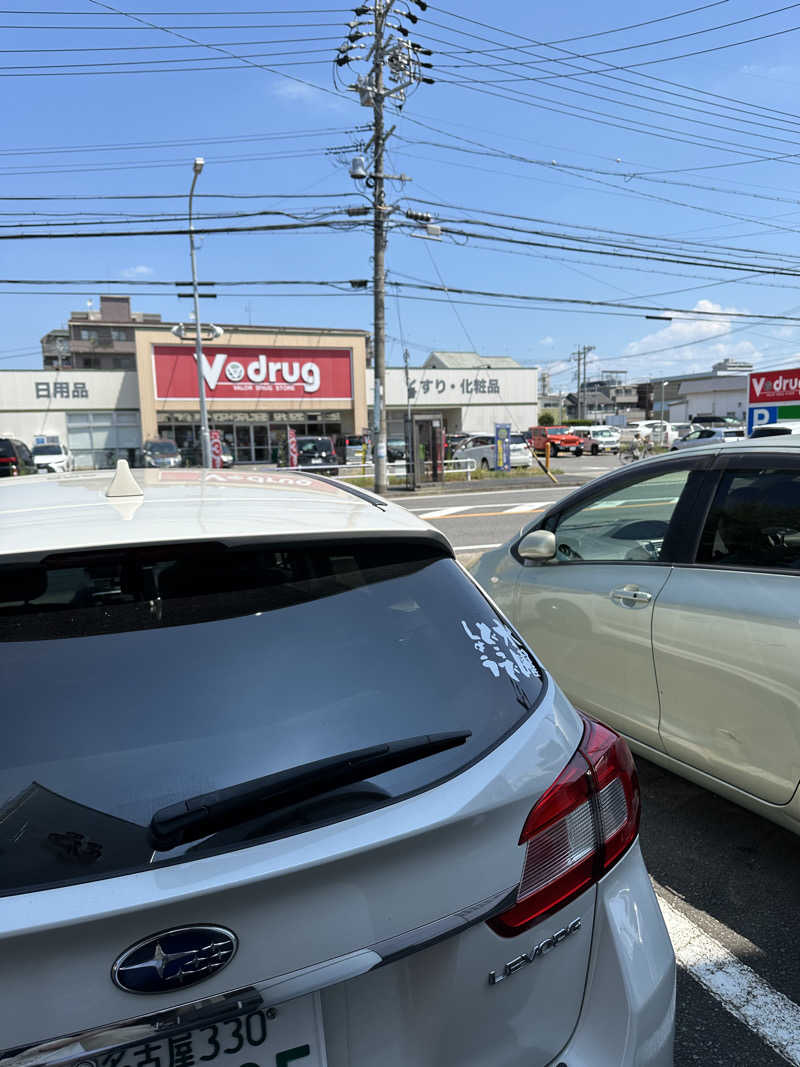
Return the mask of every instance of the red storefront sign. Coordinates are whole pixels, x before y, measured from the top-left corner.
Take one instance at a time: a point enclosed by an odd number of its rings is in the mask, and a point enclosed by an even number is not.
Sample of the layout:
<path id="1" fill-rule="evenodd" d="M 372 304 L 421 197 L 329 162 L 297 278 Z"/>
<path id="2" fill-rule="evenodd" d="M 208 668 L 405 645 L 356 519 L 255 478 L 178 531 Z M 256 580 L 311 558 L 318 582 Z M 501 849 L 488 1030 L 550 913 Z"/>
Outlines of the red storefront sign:
<path id="1" fill-rule="evenodd" d="M 800 401 L 800 369 L 796 369 L 762 372 L 750 372 L 749 399 L 750 404 L 762 404 L 779 403 L 787 401 Z"/>
<path id="2" fill-rule="evenodd" d="M 349 400 L 352 396 L 351 349 L 317 349 L 204 346 L 203 359 L 206 394 L 209 399 L 283 399 L 321 397 L 331 400 Z M 156 398 L 161 399 L 196 400 L 198 396 L 197 367 L 193 348 L 182 345 L 153 345 L 153 355 Z"/>

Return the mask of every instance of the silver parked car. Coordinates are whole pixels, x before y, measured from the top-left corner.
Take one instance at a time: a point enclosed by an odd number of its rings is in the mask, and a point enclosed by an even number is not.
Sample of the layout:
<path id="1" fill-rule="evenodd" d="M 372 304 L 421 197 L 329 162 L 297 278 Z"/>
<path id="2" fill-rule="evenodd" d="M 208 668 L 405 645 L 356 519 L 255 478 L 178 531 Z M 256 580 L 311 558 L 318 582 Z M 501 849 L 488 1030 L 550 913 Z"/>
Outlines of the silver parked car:
<path id="1" fill-rule="evenodd" d="M 453 454 L 453 458 L 458 460 L 473 459 L 479 469 L 485 470 L 496 469 L 497 465 L 497 449 L 494 434 L 480 434 L 471 436 L 461 443 Z M 509 458 L 511 467 L 530 467 L 533 463 L 532 451 L 527 444 L 522 433 L 515 432 L 509 435 Z"/>
<path id="2" fill-rule="evenodd" d="M 791 436 L 717 444 L 643 462 L 600 478 L 558 502 L 508 544 L 481 557 L 474 573 L 547 665 L 576 706 L 625 734 L 636 752 L 800 833 L 800 664 L 797 641 L 798 587 L 800 580 L 800 438 Z"/>
<path id="3" fill-rule="evenodd" d="M 116 474 L 16 480 L 3 489 L 0 507 L 0 623 L 3 700 L 14 721 L 4 738 L 0 881 L 0 1066 L 5 1067 L 288 1067 L 542 1067 L 556 1063 L 672 1067 L 674 956 L 638 847 L 639 789 L 633 758 L 620 735 L 576 713 L 510 623 L 456 561 L 444 536 L 399 506 L 312 473 L 160 470 L 130 473 L 122 462 Z"/>
<path id="4" fill-rule="evenodd" d="M 671 451 L 677 451 L 688 448 L 692 448 L 702 445 L 708 445 L 716 443 L 726 443 L 739 441 L 745 438 L 746 434 L 744 428 L 707 427 L 695 427 L 690 433 L 674 441 L 671 446 Z"/>

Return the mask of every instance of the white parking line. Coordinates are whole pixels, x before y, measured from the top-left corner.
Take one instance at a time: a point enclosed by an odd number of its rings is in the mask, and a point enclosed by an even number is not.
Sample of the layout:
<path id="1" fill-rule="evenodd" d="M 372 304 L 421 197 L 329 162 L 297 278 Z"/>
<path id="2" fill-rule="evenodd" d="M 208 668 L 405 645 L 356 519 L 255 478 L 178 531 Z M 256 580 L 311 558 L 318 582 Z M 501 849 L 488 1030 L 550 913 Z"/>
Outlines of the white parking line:
<path id="1" fill-rule="evenodd" d="M 504 509 L 504 514 L 520 514 L 540 510 L 551 505 L 555 501 L 549 500 L 524 503 L 512 506 L 508 508 Z"/>
<path id="2" fill-rule="evenodd" d="M 486 544 L 462 546 L 454 546 L 454 550 L 456 553 L 461 552 L 493 549 L 501 546 L 502 543 L 497 543 L 493 544 Z"/>
<path id="3" fill-rule="evenodd" d="M 658 899 L 679 965 L 690 974 L 729 1012 L 755 1033 L 771 1048 L 796 1067 L 800 1067 L 800 1006 L 775 989 L 748 966 L 743 963 L 720 942 L 708 934 L 660 895 Z"/>
<path id="4" fill-rule="evenodd" d="M 468 495 L 477 495 L 481 497 L 508 494 L 526 495 L 538 492 L 549 492 L 563 490 L 564 493 L 570 492 L 575 486 L 556 487 L 551 485 L 550 487 L 526 487 L 514 489 L 498 489 L 460 490 L 447 493 L 435 493 L 419 495 L 415 494 L 412 498 L 414 502 L 427 499 L 435 499 L 440 500 L 455 497 L 463 498 Z M 395 502 L 402 503 L 397 498 Z"/>
<path id="5" fill-rule="evenodd" d="M 466 505 L 447 507 L 418 513 L 420 518 L 425 519 L 441 518 L 461 512 L 470 510 L 473 505 L 465 504 Z"/>

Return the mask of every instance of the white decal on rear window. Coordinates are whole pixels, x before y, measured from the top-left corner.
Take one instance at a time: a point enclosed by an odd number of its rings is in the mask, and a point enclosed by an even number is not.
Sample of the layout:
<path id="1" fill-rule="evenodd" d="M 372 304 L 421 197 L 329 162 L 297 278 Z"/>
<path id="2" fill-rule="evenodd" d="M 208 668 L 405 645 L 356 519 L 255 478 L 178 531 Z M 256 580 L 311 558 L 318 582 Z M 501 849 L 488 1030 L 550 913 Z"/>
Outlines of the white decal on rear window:
<path id="1" fill-rule="evenodd" d="M 472 624 L 475 632 L 470 629 L 470 625 L 464 619 L 461 623 L 465 633 L 473 645 L 480 658 L 481 665 L 498 678 L 502 669 L 514 681 L 519 682 L 521 676 L 527 678 L 539 678 L 540 674 L 527 653 L 522 647 L 510 628 L 495 618 L 492 625 L 479 621 Z"/>

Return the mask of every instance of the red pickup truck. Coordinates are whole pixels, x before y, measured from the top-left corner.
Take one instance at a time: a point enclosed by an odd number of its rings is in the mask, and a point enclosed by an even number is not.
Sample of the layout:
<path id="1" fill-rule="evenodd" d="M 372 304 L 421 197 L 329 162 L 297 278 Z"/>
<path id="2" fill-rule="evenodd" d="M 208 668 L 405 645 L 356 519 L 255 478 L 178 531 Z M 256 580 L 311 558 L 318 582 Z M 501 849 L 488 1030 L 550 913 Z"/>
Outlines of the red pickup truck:
<path id="1" fill-rule="evenodd" d="M 543 427 L 539 426 L 530 428 L 526 437 L 535 452 L 545 453 L 545 443 L 549 440 L 551 457 L 555 457 L 562 451 L 567 451 L 579 456 L 583 454 L 585 443 L 583 438 L 571 432 L 569 428 L 564 426 L 559 427 L 553 426 Z"/>

